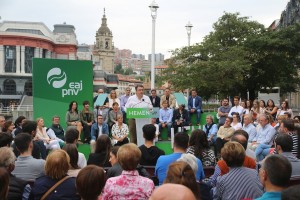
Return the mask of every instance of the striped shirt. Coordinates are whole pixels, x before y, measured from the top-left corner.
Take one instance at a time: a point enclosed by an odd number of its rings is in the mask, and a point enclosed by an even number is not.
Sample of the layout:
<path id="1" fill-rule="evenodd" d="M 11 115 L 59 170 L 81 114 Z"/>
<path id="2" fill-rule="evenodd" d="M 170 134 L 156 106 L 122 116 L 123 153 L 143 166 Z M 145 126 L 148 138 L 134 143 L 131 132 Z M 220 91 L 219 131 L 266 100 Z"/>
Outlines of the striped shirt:
<path id="1" fill-rule="evenodd" d="M 288 135 L 289 135 L 292 137 L 293 143 L 293 147 L 292 152 L 297 158 L 298 152 L 298 136 L 296 132 L 289 132 Z"/>
<path id="2" fill-rule="evenodd" d="M 248 198 L 252 199 L 260 197 L 263 193 L 263 188 L 260 182 L 257 171 L 256 170 L 243 167 L 238 167 L 236 168 L 231 168 L 228 174 L 222 176 L 218 178 L 216 188 L 213 199 L 216 200 L 220 199 L 227 200 L 238 200 L 246 198 Z"/>

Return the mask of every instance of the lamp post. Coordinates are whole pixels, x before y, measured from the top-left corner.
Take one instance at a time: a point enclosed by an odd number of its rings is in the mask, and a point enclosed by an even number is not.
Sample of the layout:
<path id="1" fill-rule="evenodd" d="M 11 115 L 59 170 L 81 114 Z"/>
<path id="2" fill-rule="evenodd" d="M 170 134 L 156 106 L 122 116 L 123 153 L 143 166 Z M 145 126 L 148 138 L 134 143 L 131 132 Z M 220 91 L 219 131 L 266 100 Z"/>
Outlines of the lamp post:
<path id="1" fill-rule="evenodd" d="M 188 47 L 190 47 L 190 42 L 191 34 L 191 30 L 193 26 L 190 22 L 188 22 L 185 27 L 186 27 L 188 38 Z M 189 87 L 187 90 L 187 99 L 189 96 Z"/>
<path id="2" fill-rule="evenodd" d="M 157 3 L 153 0 L 153 1 L 149 6 L 151 12 L 152 20 L 152 48 L 151 65 L 151 89 L 154 89 L 155 87 L 155 23 L 157 14 L 157 10 L 159 7 Z"/>
<path id="3" fill-rule="evenodd" d="M 188 24 L 185 26 L 187 31 L 188 39 L 188 47 L 190 47 L 190 42 L 191 34 L 191 30 L 193 26 L 189 21 Z"/>

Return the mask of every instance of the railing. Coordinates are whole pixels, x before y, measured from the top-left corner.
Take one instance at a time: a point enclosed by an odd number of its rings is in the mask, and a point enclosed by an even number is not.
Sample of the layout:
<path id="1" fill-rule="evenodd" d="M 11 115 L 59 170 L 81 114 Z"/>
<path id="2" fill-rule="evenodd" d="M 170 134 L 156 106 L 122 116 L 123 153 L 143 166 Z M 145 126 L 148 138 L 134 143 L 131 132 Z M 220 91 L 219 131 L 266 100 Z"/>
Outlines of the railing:
<path id="1" fill-rule="evenodd" d="M 1 114 L 4 115 L 11 115 L 12 113 L 12 111 L 33 111 L 33 105 L 12 105 L 12 106 L 0 108 L 0 116 Z"/>

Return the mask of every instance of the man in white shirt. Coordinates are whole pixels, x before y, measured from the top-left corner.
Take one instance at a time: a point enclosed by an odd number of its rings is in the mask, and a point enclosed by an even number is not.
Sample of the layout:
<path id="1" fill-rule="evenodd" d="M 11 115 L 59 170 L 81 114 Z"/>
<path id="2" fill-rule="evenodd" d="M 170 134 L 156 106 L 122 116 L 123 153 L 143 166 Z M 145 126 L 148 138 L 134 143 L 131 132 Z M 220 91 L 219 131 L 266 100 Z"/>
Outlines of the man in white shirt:
<path id="1" fill-rule="evenodd" d="M 138 85 L 134 88 L 136 89 L 136 94 L 134 95 L 129 97 L 126 104 L 125 105 L 125 110 L 127 113 L 127 108 L 147 108 L 152 109 L 153 107 L 151 102 L 148 96 L 144 95 L 144 89 L 143 85 Z M 150 119 L 146 118 L 144 119 L 129 119 L 128 121 L 130 136 L 130 141 L 133 143 L 137 144 L 138 146 L 142 145 L 144 141 L 142 133 L 142 128 L 145 124 L 149 124 L 150 123 Z M 137 135 L 137 131 L 138 129 L 138 133 Z"/>
<path id="2" fill-rule="evenodd" d="M 239 98 L 240 97 L 236 96 L 234 98 L 234 105 L 231 109 L 228 115 L 228 116 L 232 118 L 232 116 L 234 113 L 238 113 L 241 118 L 244 109 L 243 107 L 239 105 Z"/>

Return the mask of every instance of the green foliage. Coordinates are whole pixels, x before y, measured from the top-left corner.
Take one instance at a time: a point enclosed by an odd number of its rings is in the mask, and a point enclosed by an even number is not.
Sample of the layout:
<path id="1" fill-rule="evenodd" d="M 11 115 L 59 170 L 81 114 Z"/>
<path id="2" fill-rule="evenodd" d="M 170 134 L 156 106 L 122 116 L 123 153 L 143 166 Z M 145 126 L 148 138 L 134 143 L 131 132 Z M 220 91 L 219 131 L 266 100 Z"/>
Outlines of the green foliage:
<path id="1" fill-rule="evenodd" d="M 226 13 L 213 25 L 214 31 L 205 37 L 202 43 L 179 49 L 175 49 L 169 62 L 169 67 L 165 72 L 162 79 L 171 82 L 176 91 L 188 88 L 195 88 L 201 96 L 207 99 L 213 94 L 218 94 L 222 97 L 227 96 L 241 95 L 244 99 L 247 95 L 247 91 L 249 91 L 251 100 L 255 98 L 255 93 L 262 87 L 268 87 L 279 86 L 283 92 L 290 92 L 294 91 L 299 80 L 298 74 L 300 43 L 300 25 L 296 25 L 286 29 L 278 31 L 274 31 L 266 30 L 262 24 L 254 21 L 250 21 L 248 17 L 240 17 L 239 13 Z"/>

